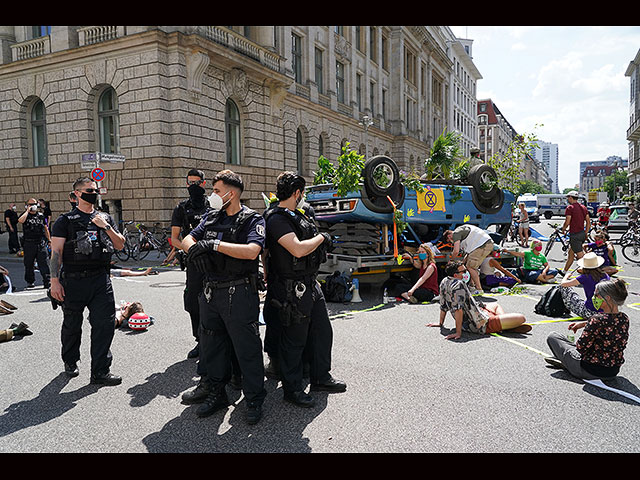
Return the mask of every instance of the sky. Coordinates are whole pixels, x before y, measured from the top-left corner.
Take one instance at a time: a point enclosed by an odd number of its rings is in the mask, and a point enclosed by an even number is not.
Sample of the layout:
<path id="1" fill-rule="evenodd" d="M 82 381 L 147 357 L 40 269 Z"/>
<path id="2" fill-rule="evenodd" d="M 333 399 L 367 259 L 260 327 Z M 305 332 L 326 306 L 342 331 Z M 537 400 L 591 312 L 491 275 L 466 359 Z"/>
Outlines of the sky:
<path id="1" fill-rule="evenodd" d="M 625 76 L 625 71 L 640 49 L 640 26 L 450 26 L 457 38 L 473 39 L 472 53 L 473 61 L 483 78 L 477 83 L 477 99 L 491 99 L 516 131 L 521 134 L 535 134 L 539 140 L 559 144 L 559 190 L 576 185 L 579 180 L 579 162 L 584 161 L 604 160 L 613 155 L 628 159 L 629 153 L 626 132 L 629 127 L 630 97 L 630 78 Z"/>

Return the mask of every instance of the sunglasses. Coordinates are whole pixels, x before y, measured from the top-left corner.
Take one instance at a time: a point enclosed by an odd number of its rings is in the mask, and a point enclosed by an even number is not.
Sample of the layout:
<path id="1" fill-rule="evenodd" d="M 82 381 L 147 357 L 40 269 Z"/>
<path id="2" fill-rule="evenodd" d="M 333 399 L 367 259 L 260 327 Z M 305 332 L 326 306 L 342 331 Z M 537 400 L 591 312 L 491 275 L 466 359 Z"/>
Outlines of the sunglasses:
<path id="1" fill-rule="evenodd" d="M 88 188 L 84 190 L 79 190 L 80 192 L 89 193 L 97 193 L 100 191 L 97 189 L 92 188 Z"/>
<path id="2" fill-rule="evenodd" d="M 192 185 L 200 185 L 205 181 L 203 180 L 188 180 L 187 183 L 187 185 L 191 186 Z"/>

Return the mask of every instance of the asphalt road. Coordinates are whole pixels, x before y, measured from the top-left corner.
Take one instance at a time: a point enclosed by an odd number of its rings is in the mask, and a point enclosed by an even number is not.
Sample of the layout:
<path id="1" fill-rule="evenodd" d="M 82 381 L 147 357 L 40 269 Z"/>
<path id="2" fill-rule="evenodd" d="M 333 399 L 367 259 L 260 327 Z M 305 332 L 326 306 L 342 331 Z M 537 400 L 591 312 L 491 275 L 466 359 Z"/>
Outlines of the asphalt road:
<path id="1" fill-rule="evenodd" d="M 334 332 L 333 375 L 349 384 L 345 394 L 314 393 L 317 403 L 313 409 L 302 409 L 283 402 L 280 384 L 266 380 L 267 395 L 262 422 L 250 427 L 244 420 L 245 405 L 240 391 L 228 390 L 233 406 L 202 420 L 195 415 L 196 406 L 182 405 L 180 395 L 196 385 L 195 362 L 185 357 L 194 344 L 187 314 L 182 310 L 183 271 L 165 268 L 158 276 L 113 279 L 117 302 L 139 300 L 156 322 L 144 333 L 116 330 L 113 345 L 113 372 L 124 377 L 121 386 L 99 387 L 89 384 L 89 324 L 84 324 L 80 376 L 69 380 L 62 372 L 60 356 L 61 310 L 52 310 L 37 275 L 37 288 L 25 291 L 21 261 L 7 254 L 6 235 L 0 236 L 0 264 L 8 268 L 18 292 L 1 297 L 19 308 L 13 315 L 0 316 L 0 330 L 20 321 L 27 323 L 34 334 L 0 344 L 0 452 L 48 453 L 53 452 L 134 452 L 174 453 L 405 452 L 640 452 L 640 402 L 573 378 L 563 371 L 547 368 L 542 356 L 549 352 L 545 339 L 551 331 L 566 331 L 568 323 L 536 315 L 532 309 L 547 286 L 529 286 L 518 295 L 485 296 L 485 301 L 499 301 L 506 311 L 521 311 L 535 328 L 527 334 L 474 335 L 466 332 L 458 342 L 443 339 L 455 325 L 449 316 L 443 330 L 424 326 L 438 320 L 438 305 L 393 304 L 380 307 L 382 293 L 376 288 L 362 287 L 363 303 L 329 304 Z M 640 398 L 640 342 L 635 330 L 640 318 L 640 297 L 633 293 L 622 308 L 631 318 L 630 338 L 620 375 L 606 385 Z M 624 269 L 619 274 L 629 283 L 629 291 L 640 292 L 640 266 L 626 262 L 618 248 L 618 257 Z M 561 267 L 565 260 L 558 246 L 549 254 L 551 265 Z M 550 233 L 547 220 L 532 226 L 544 234 Z M 146 264 L 159 263 L 153 254 Z"/>

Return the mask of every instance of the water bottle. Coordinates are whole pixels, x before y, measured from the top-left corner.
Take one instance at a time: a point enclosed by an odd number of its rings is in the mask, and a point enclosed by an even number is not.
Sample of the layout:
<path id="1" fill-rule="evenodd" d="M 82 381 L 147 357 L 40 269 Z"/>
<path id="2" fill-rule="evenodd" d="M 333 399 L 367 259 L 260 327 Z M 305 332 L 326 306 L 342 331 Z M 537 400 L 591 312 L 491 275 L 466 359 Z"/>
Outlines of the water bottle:
<path id="1" fill-rule="evenodd" d="M 574 331 L 569 329 L 568 332 L 567 337 L 570 342 L 575 343 L 575 333 Z"/>
<path id="2" fill-rule="evenodd" d="M 383 304 L 385 304 L 389 303 L 389 299 L 388 292 L 387 288 L 385 288 L 383 294 Z"/>

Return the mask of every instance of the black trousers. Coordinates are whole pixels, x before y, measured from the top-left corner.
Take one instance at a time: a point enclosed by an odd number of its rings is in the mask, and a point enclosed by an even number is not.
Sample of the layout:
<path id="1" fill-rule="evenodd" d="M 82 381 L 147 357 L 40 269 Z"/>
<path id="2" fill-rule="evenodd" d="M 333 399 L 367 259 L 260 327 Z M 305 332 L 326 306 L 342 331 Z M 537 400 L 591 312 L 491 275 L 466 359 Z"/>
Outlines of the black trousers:
<path id="1" fill-rule="evenodd" d="M 186 276 L 185 289 L 183 293 L 184 309 L 189 314 L 191 321 L 192 333 L 197 342 L 199 339 L 199 335 L 200 317 L 198 297 L 202 289 L 204 274 L 189 266 L 186 269 Z"/>
<path id="2" fill-rule="evenodd" d="M 24 254 L 23 261 L 25 269 L 25 273 L 24 278 L 27 284 L 33 284 L 35 281 L 35 271 L 34 273 L 35 261 L 37 260 L 39 270 L 45 287 L 48 287 L 50 279 L 50 271 L 48 261 L 48 252 L 46 247 L 46 243 L 40 240 L 31 240 L 25 239 L 24 246 Z"/>
<path id="3" fill-rule="evenodd" d="M 17 253 L 20 249 L 20 244 L 18 234 L 16 227 L 12 227 L 14 228 L 13 232 L 9 230 L 8 247 L 10 253 Z"/>
<path id="4" fill-rule="evenodd" d="M 214 289 L 209 303 L 202 292 L 199 297 L 200 313 L 200 362 L 203 362 L 206 373 L 206 381 L 216 390 L 222 390 L 229 381 L 233 371 L 234 354 L 242 375 L 242 389 L 247 402 L 262 403 L 266 395 L 264 384 L 264 371 L 262 345 L 259 329 L 259 321 L 260 303 L 258 293 L 248 283 L 231 287 Z"/>
<path id="5" fill-rule="evenodd" d="M 65 363 L 76 363 L 80 358 L 80 349 L 84 308 L 89 310 L 89 322 L 91 326 L 91 375 L 102 375 L 109 372 L 112 361 L 110 349 L 115 329 L 115 303 L 112 285 L 108 271 L 106 269 L 94 275 L 81 278 L 74 278 L 63 275 L 61 282 L 65 292 L 65 299 L 62 308 L 64 315 L 61 333 L 62 347 L 62 358 Z"/>
<path id="6" fill-rule="evenodd" d="M 333 332 L 322 290 L 316 281 L 313 295 L 314 299 L 309 321 L 284 326 L 280 320 L 277 309 L 271 302 L 272 296 L 268 290 L 265 302 L 263 315 L 266 323 L 265 342 L 265 351 L 273 358 L 278 358 L 279 362 L 282 385 L 285 392 L 299 391 L 303 389 L 303 364 L 310 364 L 310 383 L 320 383 L 330 379 L 332 345 L 333 341 Z"/>

